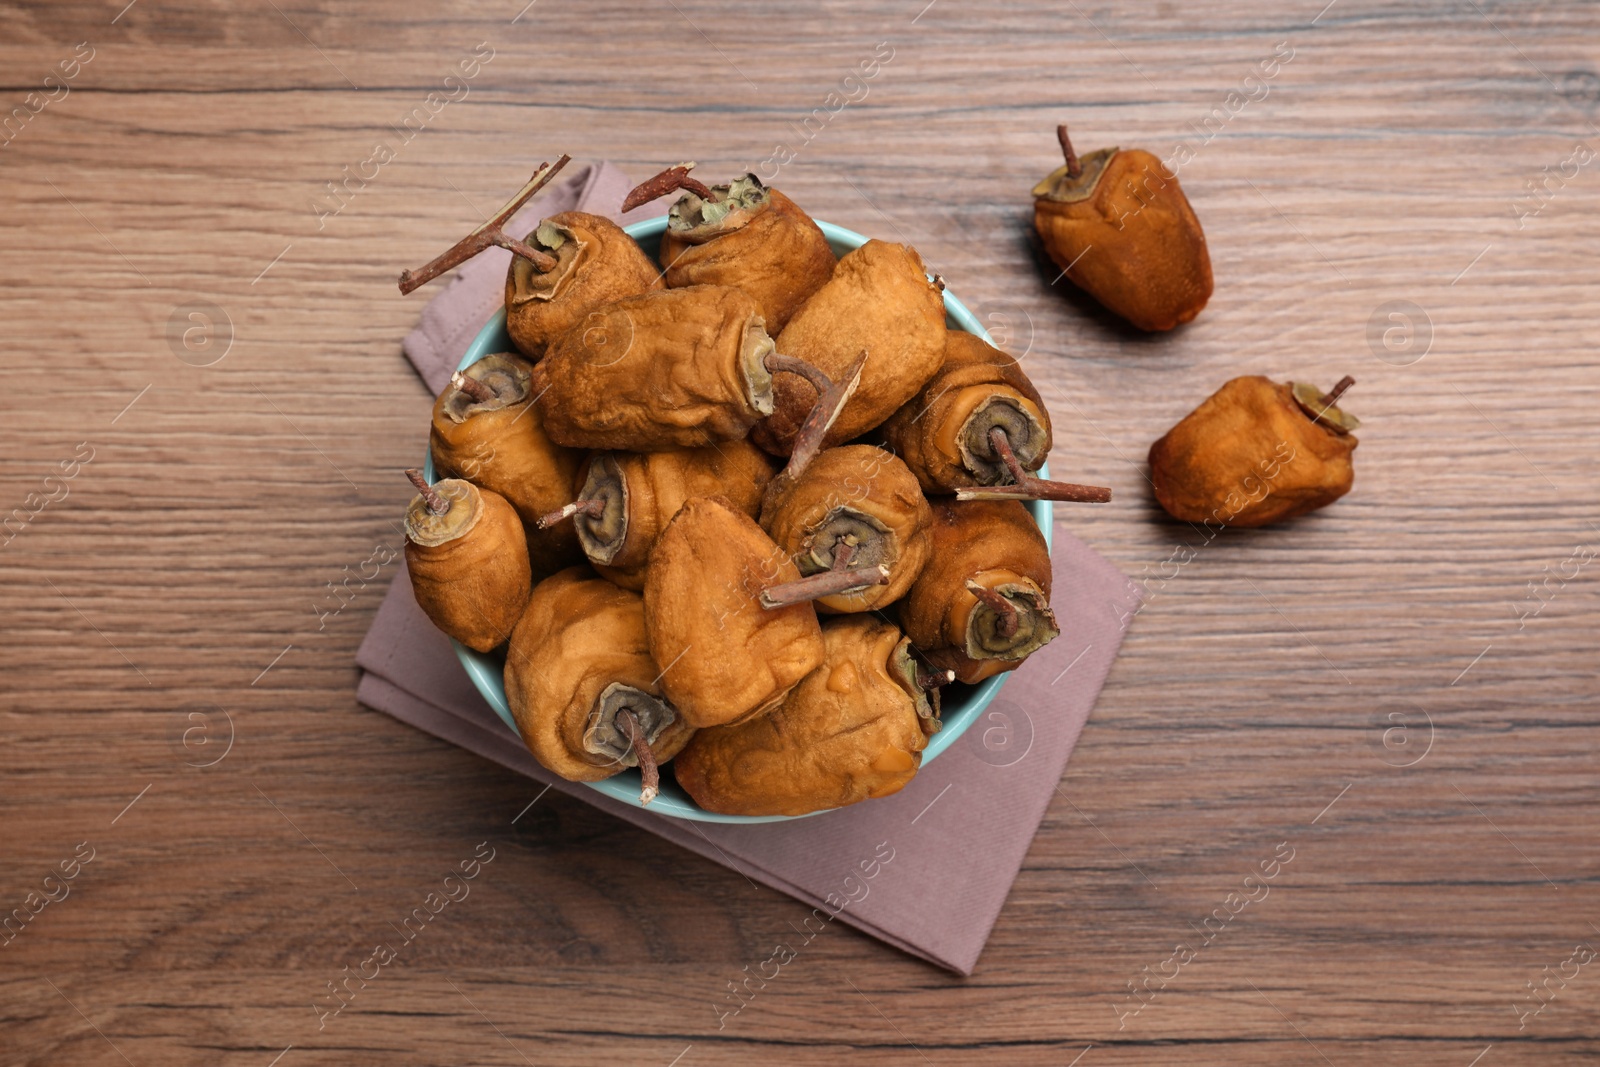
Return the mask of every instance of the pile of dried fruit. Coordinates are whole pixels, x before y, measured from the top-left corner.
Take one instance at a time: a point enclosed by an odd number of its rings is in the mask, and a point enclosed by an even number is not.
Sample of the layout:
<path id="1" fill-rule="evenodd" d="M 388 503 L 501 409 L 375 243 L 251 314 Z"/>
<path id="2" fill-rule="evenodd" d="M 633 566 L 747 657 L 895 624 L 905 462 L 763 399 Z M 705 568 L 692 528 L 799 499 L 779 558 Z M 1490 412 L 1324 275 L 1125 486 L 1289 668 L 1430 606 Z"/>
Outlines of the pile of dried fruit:
<path id="1" fill-rule="evenodd" d="M 1170 515 L 1184 521 L 1255 527 L 1304 514 L 1333 502 L 1353 486 L 1351 455 L 1358 443 L 1351 433 L 1360 423 L 1335 403 L 1354 380 L 1346 376 L 1328 395 L 1309 383 L 1278 384 L 1260 376 L 1233 378 L 1151 447 L 1149 461 L 1156 500 Z M 1101 149 L 1079 159 L 1063 124 L 1056 132 L 1066 162 L 1034 187 L 1036 230 L 1046 253 L 1062 269 L 1060 274 L 1128 324 L 1144 331 L 1168 331 L 1197 317 L 1213 293 L 1213 277 L 1204 233 L 1175 176 L 1156 156 L 1142 150 Z"/>
<path id="2" fill-rule="evenodd" d="M 787 196 L 750 175 L 707 188 L 681 163 L 630 193 L 625 210 L 675 192 L 657 264 L 614 222 L 576 210 L 548 217 L 520 240 L 503 226 L 568 160 L 545 166 L 495 217 L 399 285 L 407 293 L 492 245 L 514 253 L 504 289 L 508 331 L 517 351 L 489 355 L 456 374 L 434 405 L 431 440 L 435 485 L 408 471 L 419 492 L 408 509 L 406 554 L 418 602 L 443 632 L 479 652 L 505 648 L 505 692 L 522 737 L 541 764 L 570 780 L 595 781 L 638 766 L 648 804 L 665 762 L 701 809 L 737 815 L 796 815 L 896 793 L 916 774 L 928 736 L 939 729 L 940 687 L 1010 671 L 1058 635 L 1046 543 L 1021 500 L 1108 502 L 1110 490 L 1039 479 L 1052 443 L 1051 416 L 1018 362 L 974 335 L 946 329 L 942 282 L 909 246 L 871 240 L 837 259 L 818 225 Z M 1350 488 L 1354 420 L 1335 405 L 1340 393 L 1243 377 L 1227 384 L 1150 449 L 1159 503 L 1178 518 L 1256 526 L 1323 506 Z M 1135 327 L 1163 331 L 1195 318 L 1213 289 L 1204 235 L 1174 176 L 1147 152 L 1106 149 L 1079 160 L 1061 127 L 1066 164 L 1035 187 L 1037 231 L 1066 277 Z"/>
<path id="3" fill-rule="evenodd" d="M 745 815 L 796 815 L 898 792 L 917 772 L 927 737 L 939 729 L 940 687 L 1009 671 L 1057 635 L 1046 542 L 1021 500 L 1108 501 L 1109 490 L 1039 479 L 1052 443 L 1050 415 L 1016 362 L 974 335 L 946 329 L 942 282 L 909 246 L 872 240 L 837 259 L 817 224 L 786 196 L 750 175 L 708 188 L 680 164 L 638 187 L 627 206 L 675 193 L 657 265 L 613 222 L 578 211 L 553 215 L 520 240 L 504 233 L 505 221 L 562 166 L 547 166 L 490 222 L 400 284 L 408 292 L 492 244 L 514 252 L 506 283 L 507 328 L 518 351 L 489 355 L 455 375 L 434 406 L 431 440 L 435 485 L 409 471 L 420 492 L 407 511 L 407 558 L 419 604 L 443 631 L 478 652 L 504 647 L 506 696 L 525 743 L 544 766 L 570 780 L 595 781 L 638 766 L 647 803 L 669 759 L 679 783 L 704 810 Z"/>

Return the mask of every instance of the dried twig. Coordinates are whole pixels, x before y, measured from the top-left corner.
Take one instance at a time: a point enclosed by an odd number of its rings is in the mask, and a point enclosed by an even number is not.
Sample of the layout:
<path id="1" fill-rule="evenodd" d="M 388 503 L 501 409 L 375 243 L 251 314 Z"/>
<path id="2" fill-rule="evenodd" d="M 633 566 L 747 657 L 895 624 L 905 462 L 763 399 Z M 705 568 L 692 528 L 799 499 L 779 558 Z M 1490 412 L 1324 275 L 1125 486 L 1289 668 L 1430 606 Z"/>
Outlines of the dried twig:
<path id="1" fill-rule="evenodd" d="M 714 201 L 716 197 L 711 189 L 689 175 L 689 171 L 697 165 L 692 161 L 673 166 L 652 177 L 631 190 L 623 202 L 620 211 L 625 213 L 676 190 L 687 189 L 706 201 Z"/>
<path id="2" fill-rule="evenodd" d="M 492 388 L 483 382 L 457 371 L 451 377 L 450 384 L 476 401 L 483 402 L 497 399 L 497 395 Z"/>
<path id="3" fill-rule="evenodd" d="M 989 433 L 990 443 L 1010 473 L 1014 484 L 957 488 L 957 500 L 1011 499 L 1098 503 L 1111 501 L 1111 492 L 1109 488 L 1046 480 L 1038 478 L 1023 468 L 1011 447 L 1005 431 L 996 426 Z"/>
<path id="4" fill-rule="evenodd" d="M 762 591 L 759 596 L 760 604 L 768 610 L 814 600 L 824 597 L 889 583 L 889 569 L 880 565 L 874 568 L 828 570 L 793 581 L 772 586 Z"/>
<path id="5" fill-rule="evenodd" d="M 1000 637 L 1009 639 L 1015 635 L 1019 624 L 1019 612 L 1016 606 L 1002 594 L 973 580 L 968 579 L 965 588 L 997 615 L 996 629 Z"/>
<path id="6" fill-rule="evenodd" d="M 554 269 L 557 261 L 547 254 L 507 235 L 503 228 L 522 206 L 545 186 L 571 159 L 564 153 L 554 164 L 542 164 L 522 189 L 492 217 L 435 259 L 416 271 L 406 270 L 400 274 L 399 287 L 402 294 L 407 294 L 492 246 L 503 247 L 530 261 L 543 273 Z"/>
<path id="7" fill-rule="evenodd" d="M 558 510 L 541 516 L 536 523 L 539 529 L 547 529 L 580 513 L 592 518 L 598 518 L 604 513 L 605 503 L 602 499 L 580 499 Z"/>
<path id="8" fill-rule="evenodd" d="M 659 795 L 659 768 L 653 752 L 645 739 L 644 732 L 631 709 L 625 708 L 617 713 L 615 720 L 618 727 L 628 740 L 637 760 L 641 775 L 640 805 L 646 806 Z"/>
<path id="9" fill-rule="evenodd" d="M 1064 155 L 1069 177 L 1076 179 L 1082 176 L 1082 167 L 1069 138 L 1067 124 L 1058 124 L 1057 133 L 1058 139 Z"/>
<path id="10" fill-rule="evenodd" d="M 406 476 L 424 499 L 430 512 L 439 516 L 446 514 L 450 509 L 450 504 L 433 486 L 429 484 L 418 469 L 406 469 Z"/>
<path id="11" fill-rule="evenodd" d="M 1324 408 L 1334 406 L 1347 389 L 1355 384 L 1355 380 L 1352 376 L 1346 375 L 1334 386 L 1332 390 L 1321 398 L 1321 402 Z"/>

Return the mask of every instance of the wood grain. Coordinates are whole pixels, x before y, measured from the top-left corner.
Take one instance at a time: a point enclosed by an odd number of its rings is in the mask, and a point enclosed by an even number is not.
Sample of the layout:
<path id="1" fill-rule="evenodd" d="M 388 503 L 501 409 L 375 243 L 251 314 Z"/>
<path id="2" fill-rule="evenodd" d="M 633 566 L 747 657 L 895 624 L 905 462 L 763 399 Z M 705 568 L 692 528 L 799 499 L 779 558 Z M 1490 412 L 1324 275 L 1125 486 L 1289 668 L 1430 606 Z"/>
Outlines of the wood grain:
<path id="1" fill-rule="evenodd" d="M 96 858 L 0 952 L 0 1060 L 7 1064 L 885 1064 L 1408 1063 L 1417 1067 L 1591 1062 L 1600 1050 L 1600 970 L 1585 966 L 1519 1029 L 1529 989 L 1599 935 L 1597 565 L 1570 562 L 1600 536 L 1596 357 L 1600 162 L 1552 183 L 1547 207 L 1518 222 L 1527 182 L 1600 140 L 1595 7 L 1575 0 L 1321 3 L 868 2 L 756 7 L 687 0 L 658 5 L 273 3 L 246 10 L 205 0 L 117 0 L 0 7 L 1 100 L 16 107 L 86 40 L 94 56 L 1 150 L 0 515 L 66 488 L 0 549 L 5 695 L 0 701 L 0 909 L 16 908 L 83 841 Z M 397 537 L 429 399 L 397 351 L 422 302 L 395 295 L 396 271 L 431 258 L 559 150 L 641 174 L 692 156 L 713 176 L 761 162 L 781 142 L 799 151 L 778 182 L 819 218 L 910 243 L 1021 354 L 1059 419 L 1058 476 L 1115 487 L 1118 504 L 1072 511 L 1069 526 L 1151 589 L 973 979 L 952 978 L 843 928 L 823 935 L 725 1030 L 712 1011 L 726 985 L 803 914 L 795 902 L 552 794 L 536 802 L 527 782 L 355 704 L 353 653 L 394 570 L 391 563 L 334 616 L 327 589 Z M 1171 337 L 1132 337 L 1052 280 L 1028 239 L 1028 187 L 1055 164 L 1053 124 L 1066 118 L 1083 146 L 1197 147 L 1180 177 L 1209 235 L 1218 289 L 1202 318 Z M 1225 379 L 1245 372 L 1332 382 L 1348 371 L 1363 429 L 1356 490 L 1327 511 L 1279 529 L 1226 532 L 1208 544 L 1151 503 L 1142 461 L 1149 443 Z M 496 852 L 473 886 L 322 1030 L 313 1003 L 483 841 Z M 1294 860 L 1135 1016 L 1127 985 L 1166 961 L 1282 841 Z M 409 141 L 393 130 L 481 43 L 494 57 Z M 796 128 L 882 41 L 894 55 L 808 142 Z M 198 304 L 231 323 L 232 345 L 214 366 L 175 357 Z M 1381 306 L 1405 300 L 1430 339 L 1421 360 L 1383 349 Z M 382 143 L 396 155 L 328 218 L 326 188 Z M 1237 90 L 1256 94 L 1205 144 L 1192 128 Z M 1244 81 L 1283 41 L 1295 55 L 1266 83 Z M 44 483 L 81 445 L 93 454 L 67 483 Z"/>

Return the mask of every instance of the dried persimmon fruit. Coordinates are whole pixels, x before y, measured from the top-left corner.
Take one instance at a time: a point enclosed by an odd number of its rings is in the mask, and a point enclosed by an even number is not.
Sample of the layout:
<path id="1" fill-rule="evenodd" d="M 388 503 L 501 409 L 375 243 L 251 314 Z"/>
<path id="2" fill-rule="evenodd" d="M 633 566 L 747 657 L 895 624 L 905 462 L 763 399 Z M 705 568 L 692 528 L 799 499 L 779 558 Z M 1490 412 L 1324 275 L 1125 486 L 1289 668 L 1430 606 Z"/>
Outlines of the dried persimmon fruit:
<path id="1" fill-rule="evenodd" d="M 931 512 L 913 474 L 894 453 L 869 445 L 849 445 L 822 451 L 785 490 L 763 508 L 762 524 L 805 576 L 828 571 L 888 568 L 888 582 L 817 597 L 818 611 L 830 613 L 864 612 L 884 607 L 905 594 L 928 560 Z"/>
<path id="2" fill-rule="evenodd" d="M 1018 501 L 943 501 L 934 502 L 930 560 L 900 606 L 900 620 L 909 638 L 933 666 L 953 670 L 960 681 L 973 683 L 1014 668 L 1061 632 L 1049 602 L 1053 574 L 1047 546 L 1030 512 Z"/>
<path id="3" fill-rule="evenodd" d="M 900 455 L 928 494 L 956 493 L 959 499 L 1045 499 L 1076 502 L 1110 502 L 1110 489 L 1040 479 L 1035 473 L 1044 463 L 1052 445 L 1051 420 L 1040 396 L 1016 360 L 975 335 L 961 330 L 946 330 L 944 366 L 879 429 L 885 445 Z"/>
<path id="4" fill-rule="evenodd" d="M 587 567 L 577 566 L 547 578 L 534 589 L 509 641 L 504 677 L 506 696 L 521 737 L 542 766 L 570 781 L 599 781 L 636 766 L 642 773 L 642 803 L 648 804 L 658 791 L 658 765 L 674 758 L 694 733 L 658 688 L 659 668 L 648 650 L 642 597 L 594 575 Z"/>
<path id="5" fill-rule="evenodd" d="M 532 409 L 531 366 L 520 357 L 509 353 L 489 354 L 454 376 L 434 404 L 429 443 L 437 474 L 465 479 L 501 495 L 514 507 L 526 527 L 530 564 L 535 575 L 546 576 L 582 560 L 575 533 L 570 528 L 543 530 L 536 525 L 540 516 L 565 503 L 584 454 L 555 444 L 544 431 L 540 416 Z"/>
<path id="6" fill-rule="evenodd" d="M 763 492 L 774 473 L 774 460 L 747 441 L 741 440 L 698 448 L 645 453 L 609 451 L 593 453 L 578 472 L 578 499 L 539 520 L 551 528 L 571 517 L 584 554 L 599 573 L 624 588 L 642 590 L 650 551 L 657 537 L 690 497 L 718 494 L 751 517 L 759 515 Z"/>
<path id="7" fill-rule="evenodd" d="M 527 602 L 532 582 L 523 526 L 512 506 L 500 495 L 459 479 L 445 479 L 430 486 L 417 470 L 405 472 L 419 492 L 407 508 L 405 556 L 417 604 L 441 631 L 470 648 L 485 653 L 506 641 Z"/>
<path id="8" fill-rule="evenodd" d="M 1166 331 L 1197 317 L 1213 291 L 1213 277 L 1204 232 L 1175 175 L 1154 154 L 1138 149 L 1105 148 L 1078 159 L 1063 124 L 1057 132 L 1067 162 L 1032 188 L 1035 199 L 1034 224 L 1047 253 L 1068 279 L 1107 309 L 1142 331 Z"/>
<path id="9" fill-rule="evenodd" d="M 822 661 L 824 649 L 816 612 L 809 599 L 767 608 L 760 597 L 771 586 L 800 578 L 798 570 L 753 519 L 724 499 L 713 496 L 689 498 L 654 543 L 645 576 L 644 599 L 650 650 L 661 666 L 661 688 L 690 724 L 698 728 L 739 722 L 768 713 L 807 674 Z"/>
<path id="10" fill-rule="evenodd" d="M 543 270 L 540 262 L 517 256 L 509 265 L 505 288 L 506 328 L 517 348 L 532 360 L 539 360 L 556 339 L 573 328 L 582 326 L 592 313 L 616 300 L 663 288 L 663 282 L 655 266 L 630 235 L 606 217 L 569 210 L 546 218 L 526 237 L 527 244 L 547 254 L 553 265 Z"/>
<path id="11" fill-rule="evenodd" d="M 894 794 L 912 780 L 920 766 L 927 736 L 938 730 L 938 697 L 916 665 L 909 643 L 898 628 L 871 615 L 853 615 L 827 621 L 821 632 L 826 648 L 825 660 L 802 680 L 769 715 L 747 723 L 700 730 L 673 764 L 678 782 L 703 810 L 726 814 L 796 816 Z"/>
<path id="12" fill-rule="evenodd" d="M 837 260 L 819 226 L 780 190 L 765 186 L 755 174 L 745 174 L 726 184 L 707 187 L 688 176 L 693 163 L 677 165 L 647 180 L 631 192 L 621 208 L 625 211 L 673 191 L 683 191 L 669 210 L 658 257 L 668 287 L 708 284 L 735 286 L 751 295 L 757 302 L 769 330 L 776 334 L 808 298 L 831 278 Z"/>
<path id="13" fill-rule="evenodd" d="M 872 239 L 839 259 L 831 279 L 806 301 L 777 337 L 777 349 L 785 355 L 805 361 L 834 379 L 864 350 L 868 356 L 858 389 L 824 440 L 825 447 L 844 443 L 878 426 L 916 393 L 944 362 L 945 316 L 941 284 L 929 279 L 920 256 L 911 247 Z M 789 375 L 774 382 L 774 412 L 757 426 L 752 436 L 756 444 L 778 455 L 788 455 L 819 390 L 812 384 Z"/>
<path id="14" fill-rule="evenodd" d="M 1354 380 L 1346 377 L 1327 394 L 1310 383 L 1278 383 L 1261 376 L 1244 376 L 1230 380 L 1152 445 L 1149 453 L 1150 475 L 1156 499 L 1169 514 L 1184 521 L 1255 527 L 1289 519 L 1328 505 L 1349 491 L 1353 484 L 1353 452 L 1359 443 L 1353 432 L 1361 423 L 1338 406 L 1338 399 Z"/>

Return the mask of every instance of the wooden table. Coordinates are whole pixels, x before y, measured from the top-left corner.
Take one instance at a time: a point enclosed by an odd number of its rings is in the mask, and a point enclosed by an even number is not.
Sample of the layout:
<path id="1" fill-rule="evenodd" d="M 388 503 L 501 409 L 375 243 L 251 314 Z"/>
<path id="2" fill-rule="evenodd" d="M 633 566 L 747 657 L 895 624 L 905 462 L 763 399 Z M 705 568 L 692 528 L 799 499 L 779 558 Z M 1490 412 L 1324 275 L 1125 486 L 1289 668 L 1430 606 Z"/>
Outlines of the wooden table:
<path id="1" fill-rule="evenodd" d="M 1592 1062 L 1600 1047 L 1597 809 L 1597 320 L 1600 97 L 1593 4 L 1549 2 L 1113 4 L 949 1 L 810 5 L 459 3 L 439 7 L 279 0 L 253 6 L 113 0 L 0 8 L 8 141 L 0 153 L 4 498 L 0 908 L 56 893 L 0 952 L 0 1060 L 7 1064 L 241 1065 L 388 1064 L 1366 1064 L 1455 1067 Z M 422 300 L 397 297 L 394 276 L 440 251 L 556 152 L 613 160 L 634 176 L 691 156 L 713 177 L 762 163 L 780 143 L 795 152 L 780 185 L 820 218 L 914 244 L 1026 362 L 1060 419 L 1056 470 L 1115 487 L 1118 504 L 1073 511 L 1072 528 L 1151 590 L 974 977 L 959 980 L 842 927 L 827 934 L 726 1032 L 711 1005 L 804 909 L 791 900 L 553 794 L 530 808 L 530 783 L 355 704 L 353 654 L 392 575 L 405 467 L 419 458 L 428 398 L 397 349 Z M 1200 321 L 1170 337 L 1132 337 L 1049 280 L 1028 241 L 1029 186 L 1056 164 L 1053 124 L 1066 119 L 1081 143 L 1195 150 L 1180 176 L 1210 238 L 1217 293 Z M 1147 444 L 1225 379 L 1250 372 L 1330 383 L 1348 371 L 1363 430 L 1356 490 L 1326 512 L 1278 529 L 1227 532 L 1208 545 L 1154 508 L 1142 467 Z M 314 1001 L 482 841 L 495 855 L 472 890 L 319 1032 Z M 1293 851 L 1275 881 L 1199 950 L 1202 923 L 1263 863 Z"/>

